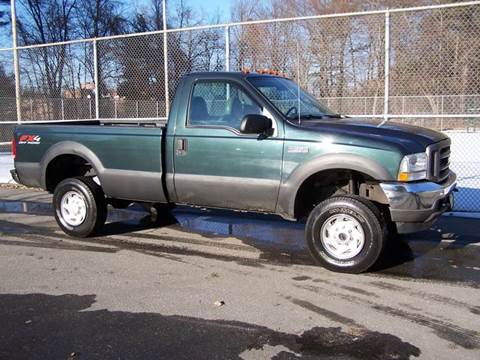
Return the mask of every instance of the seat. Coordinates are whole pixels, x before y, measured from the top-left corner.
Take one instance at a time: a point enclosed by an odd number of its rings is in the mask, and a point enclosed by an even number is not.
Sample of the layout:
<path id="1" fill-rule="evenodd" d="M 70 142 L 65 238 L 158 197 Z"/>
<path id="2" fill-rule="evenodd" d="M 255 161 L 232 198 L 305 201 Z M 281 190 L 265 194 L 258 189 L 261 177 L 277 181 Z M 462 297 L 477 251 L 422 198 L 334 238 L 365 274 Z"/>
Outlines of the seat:
<path id="1" fill-rule="evenodd" d="M 208 111 L 207 105 L 205 101 L 202 97 L 197 96 L 192 98 L 190 114 L 190 122 L 193 123 L 200 123 L 208 121 L 210 117 Z"/>
<path id="2" fill-rule="evenodd" d="M 241 102 L 238 97 L 234 97 L 233 100 L 231 109 L 232 109 L 231 113 L 232 117 L 238 121 L 238 123 L 241 119 L 239 118 L 242 117 L 243 113 L 243 106 Z"/>
<path id="3" fill-rule="evenodd" d="M 240 125 L 242 114 L 243 116 L 243 106 L 241 102 L 237 96 L 233 96 L 228 100 L 227 107 L 227 114 L 224 118 L 224 125 L 227 126 L 238 129 Z"/>

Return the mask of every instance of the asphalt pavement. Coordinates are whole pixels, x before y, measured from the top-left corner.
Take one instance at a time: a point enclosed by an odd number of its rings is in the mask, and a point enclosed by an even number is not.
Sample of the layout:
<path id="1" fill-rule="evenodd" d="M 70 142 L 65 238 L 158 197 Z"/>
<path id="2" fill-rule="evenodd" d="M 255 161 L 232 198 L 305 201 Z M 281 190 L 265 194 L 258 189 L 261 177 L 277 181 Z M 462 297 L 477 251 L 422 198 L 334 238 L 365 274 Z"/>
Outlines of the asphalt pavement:
<path id="1" fill-rule="evenodd" d="M 303 224 L 289 222 L 270 216 L 179 208 L 155 222 L 138 207 L 126 210 L 111 210 L 108 222 L 101 236 L 89 239 L 73 239 L 62 233 L 54 222 L 49 194 L 37 191 L 6 188 L 0 190 L 0 359 L 352 359 L 480 359 L 480 220 L 455 217 L 443 217 L 431 230 L 391 240 L 382 261 L 370 272 L 359 275 L 333 273 L 314 265 L 304 245 Z"/>

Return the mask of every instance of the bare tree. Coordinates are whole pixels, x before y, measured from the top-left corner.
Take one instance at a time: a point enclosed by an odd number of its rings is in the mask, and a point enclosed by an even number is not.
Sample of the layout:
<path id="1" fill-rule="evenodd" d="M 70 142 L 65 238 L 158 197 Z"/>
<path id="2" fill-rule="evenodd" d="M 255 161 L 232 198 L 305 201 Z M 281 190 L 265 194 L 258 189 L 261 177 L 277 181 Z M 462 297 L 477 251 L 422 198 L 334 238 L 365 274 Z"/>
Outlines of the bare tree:
<path id="1" fill-rule="evenodd" d="M 10 22 L 10 17 L 9 19 L 10 13 L 9 9 L 10 1 L 8 0 L 0 0 L 0 28 L 4 26 L 7 26 Z"/>
<path id="2" fill-rule="evenodd" d="M 71 39 L 73 24 L 73 12 L 77 0 L 59 0 L 48 2 L 37 0 L 20 0 L 19 4 L 21 9 L 17 24 L 20 43 L 27 45 L 67 41 Z M 65 80 L 65 68 L 67 52 L 67 46 L 61 45 L 52 47 L 44 47 L 37 49 L 30 49 L 20 52 L 21 62 L 21 76 L 23 90 L 28 89 L 31 93 L 42 94 L 50 99 L 62 97 L 62 90 Z M 58 118 L 61 110 L 52 101 L 47 102 L 46 117 L 53 118 Z"/>
<path id="3" fill-rule="evenodd" d="M 79 27 L 81 32 L 81 36 L 87 38 L 96 38 L 105 36 L 121 34 L 127 32 L 127 20 L 122 14 L 125 12 L 123 4 L 119 1 L 115 0 L 77 0 L 77 5 L 75 11 L 75 22 Z"/>
<path id="4" fill-rule="evenodd" d="M 115 0 L 77 0 L 77 5 L 75 9 L 75 22 L 79 28 L 80 36 L 86 38 L 95 38 L 126 33 L 129 29 L 128 21 L 123 15 L 125 12 L 122 2 Z M 115 71 L 115 67 L 112 67 L 112 50 L 109 42 L 99 42 L 98 45 L 98 74 L 100 95 L 104 96 L 108 94 L 108 87 L 107 83 L 109 79 Z M 85 69 L 83 82 L 91 81 L 95 78 L 94 69 L 93 48 L 89 45 L 84 48 L 84 65 Z M 89 75 L 87 80 L 86 74 Z"/>
<path id="5" fill-rule="evenodd" d="M 222 31 L 218 29 L 202 29 L 198 30 L 186 31 L 169 34 L 169 75 L 172 85 L 169 91 L 174 91 L 181 76 L 188 72 L 197 71 L 204 71 L 223 70 L 225 61 L 224 54 L 225 44 Z M 197 26 L 206 22 L 204 15 L 195 11 L 192 7 L 188 6 L 186 1 L 181 0 L 176 3 L 174 15 L 170 18 L 171 26 L 180 28 Z M 217 13 L 208 23 L 219 23 L 220 16 Z"/>

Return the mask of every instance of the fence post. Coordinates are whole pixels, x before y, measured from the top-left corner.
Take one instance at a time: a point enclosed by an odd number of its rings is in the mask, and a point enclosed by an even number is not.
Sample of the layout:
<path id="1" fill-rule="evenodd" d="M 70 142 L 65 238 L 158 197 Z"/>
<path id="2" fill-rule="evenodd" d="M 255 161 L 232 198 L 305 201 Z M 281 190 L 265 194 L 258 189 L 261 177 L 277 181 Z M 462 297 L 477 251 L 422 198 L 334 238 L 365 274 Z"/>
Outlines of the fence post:
<path id="1" fill-rule="evenodd" d="M 387 10 L 385 13 L 385 34 L 384 45 L 385 45 L 384 64 L 384 118 L 383 122 L 387 122 L 389 113 L 389 78 L 390 56 L 390 12 Z"/>
<path id="2" fill-rule="evenodd" d="M 64 100 L 65 99 L 61 98 L 61 110 L 62 120 L 65 120 L 65 113 L 64 104 Z"/>
<path id="3" fill-rule="evenodd" d="M 22 119 L 21 108 L 20 85 L 19 68 L 19 64 L 17 42 L 16 21 L 16 17 L 15 0 L 11 0 L 11 14 L 13 46 L 13 56 L 15 84 L 16 109 L 17 115 L 17 122 L 21 123 Z"/>
<path id="4" fill-rule="evenodd" d="M 442 93 L 441 98 L 441 110 L 440 127 L 440 131 L 443 131 L 443 126 L 444 126 L 443 122 L 444 106 L 444 96 Z"/>
<path id="5" fill-rule="evenodd" d="M 99 103 L 100 96 L 99 85 L 99 73 L 98 62 L 98 58 L 97 39 L 93 40 L 93 41 L 94 73 L 95 95 L 95 116 L 97 120 L 100 118 Z"/>
<path id="6" fill-rule="evenodd" d="M 169 112 L 169 93 L 168 66 L 168 38 L 166 30 L 167 30 L 166 13 L 166 0 L 163 0 L 162 3 L 163 28 L 164 62 L 164 70 L 165 92 L 165 103 L 166 115 L 168 118 Z"/>
<path id="7" fill-rule="evenodd" d="M 225 58 L 226 60 L 225 69 L 227 72 L 230 71 L 230 28 L 229 26 L 225 26 Z"/>
<path id="8" fill-rule="evenodd" d="M 89 101 L 89 119 L 92 119 L 92 99 L 90 95 L 87 96 L 87 97 Z"/>

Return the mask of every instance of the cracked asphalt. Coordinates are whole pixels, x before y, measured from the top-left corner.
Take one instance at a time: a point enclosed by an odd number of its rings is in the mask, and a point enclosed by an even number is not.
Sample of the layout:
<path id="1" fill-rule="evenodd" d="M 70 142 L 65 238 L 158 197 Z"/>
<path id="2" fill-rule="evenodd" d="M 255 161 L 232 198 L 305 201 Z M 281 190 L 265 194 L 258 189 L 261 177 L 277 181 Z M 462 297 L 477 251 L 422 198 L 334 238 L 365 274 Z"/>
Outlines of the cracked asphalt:
<path id="1" fill-rule="evenodd" d="M 480 220 L 445 216 L 429 231 L 391 240 L 384 258 L 371 272 L 359 275 L 332 273 L 313 264 L 304 245 L 303 225 L 268 216 L 179 208 L 155 223 L 140 209 L 112 210 L 102 235 L 92 239 L 73 239 L 62 233 L 54 222 L 49 194 L 37 191 L 7 188 L 0 191 L 0 359 L 359 359 L 480 359 Z"/>

